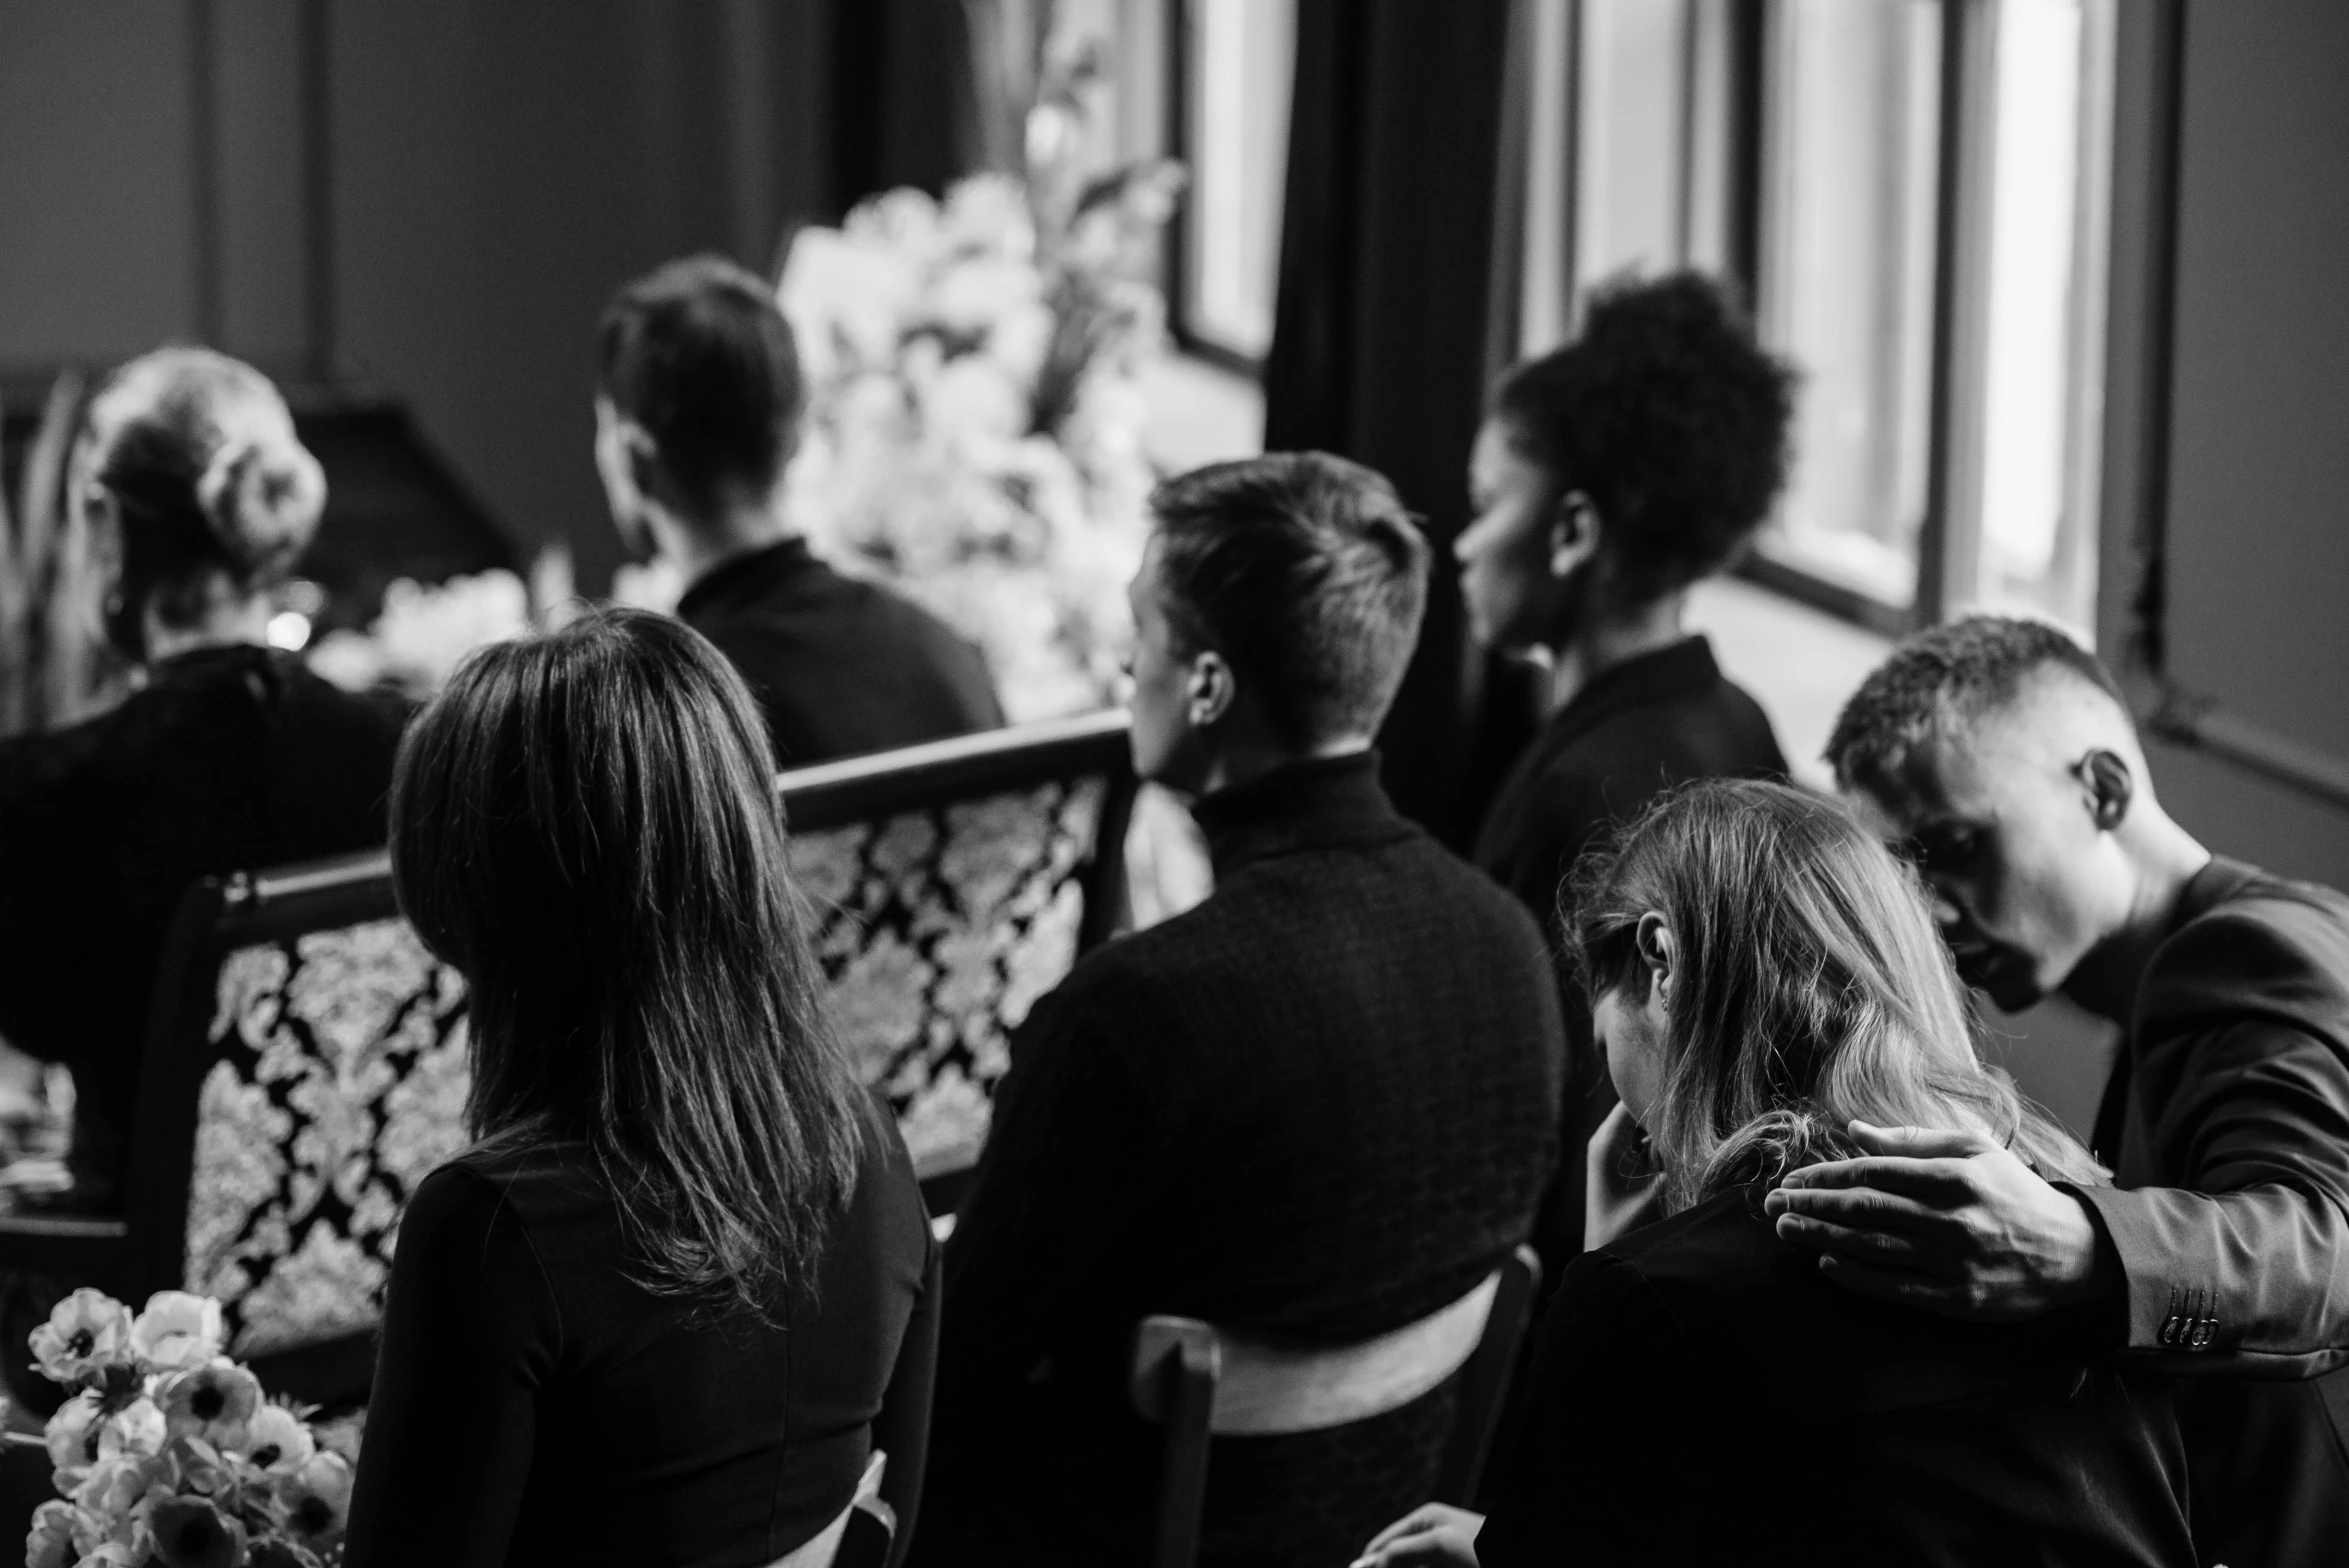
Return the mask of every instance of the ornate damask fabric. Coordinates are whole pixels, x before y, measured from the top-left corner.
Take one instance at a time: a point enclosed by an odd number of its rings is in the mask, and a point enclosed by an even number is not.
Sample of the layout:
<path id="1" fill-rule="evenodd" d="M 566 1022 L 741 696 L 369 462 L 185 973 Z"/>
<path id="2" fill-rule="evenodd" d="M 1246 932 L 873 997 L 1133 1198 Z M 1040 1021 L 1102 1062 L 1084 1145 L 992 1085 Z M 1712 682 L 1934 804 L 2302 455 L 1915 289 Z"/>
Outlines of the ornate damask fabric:
<path id="1" fill-rule="evenodd" d="M 405 922 L 390 918 L 239 949 L 222 966 L 210 1035 L 221 1052 L 200 1090 L 186 1241 L 186 1287 L 222 1300 L 235 1355 L 261 1354 L 372 1326 L 378 1320 L 398 1216 L 417 1182 L 465 1146 L 463 1107 L 468 1085 L 463 979 L 431 956 Z"/>
<path id="2" fill-rule="evenodd" d="M 186 1288 L 221 1299 L 237 1356 L 267 1353 L 370 1327 L 379 1320 L 398 1216 L 422 1177 L 465 1147 L 464 1108 L 469 1081 L 462 977 L 430 955 L 404 921 L 390 918 L 239 949 L 222 965 L 210 1037 L 221 1053 L 200 1088 L 186 1240 Z M 1007 1036 L 1073 963 L 1084 908 L 1080 877 L 1097 829 L 1107 781 L 1093 777 L 792 837 L 790 855 L 826 977 L 832 1021 L 861 1078 L 887 1093 L 922 1175 L 958 1169 L 974 1161 L 986 1134 L 993 1088 L 1008 1066 Z"/>
<path id="3" fill-rule="evenodd" d="M 888 1094 L 920 1174 L 930 1176 L 972 1164 L 985 1138 L 994 1086 L 1009 1066 L 1008 1035 L 1073 965 L 1084 908 L 1080 872 L 1093 846 L 1108 781 L 1088 777 L 792 838 L 794 878 L 812 906 L 815 946 L 827 976 L 832 1021 L 861 1078 Z"/>

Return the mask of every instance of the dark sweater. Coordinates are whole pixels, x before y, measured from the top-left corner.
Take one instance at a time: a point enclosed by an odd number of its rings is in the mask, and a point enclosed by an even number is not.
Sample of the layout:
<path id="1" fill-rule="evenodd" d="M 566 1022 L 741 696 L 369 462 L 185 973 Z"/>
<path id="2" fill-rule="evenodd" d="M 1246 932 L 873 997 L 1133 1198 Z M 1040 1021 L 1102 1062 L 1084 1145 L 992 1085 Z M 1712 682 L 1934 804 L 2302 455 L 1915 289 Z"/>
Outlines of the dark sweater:
<path id="1" fill-rule="evenodd" d="M 243 645 L 196 651 L 152 665 L 142 688 L 110 711 L 64 730 L 0 741 L 0 1036 L 32 1055 L 71 1067 L 77 1088 L 76 1176 L 100 1191 L 117 1176 L 131 1115 L 154 971 L 171 914 L 189 885 L 201 876 L 264 868 L 382 845 L 392 759 L 407 710 L 397 699 L 351 695 L 320 679 L 291 655 Z"/>
<path id="2" fill-rule="evenodd" d="M 1617 824 L 1631 820 L 1673 786 L 1711 777 L 1784 779 L 1788 767 L 1766 716 L 1750 696 L 1722 674 L 1704 637 L 1696 636 L 1601 671 L 1552 717 L 1513 767 L 1488 811 L 1475 846 L 1475 862 L 1520 898 L 1562 950 L 1568 936 L 1559 925 L 1561 892 L 1579 860 Z M 1569 994 L 1566 1007 L 1569 1059 L 1558 1183 L 1545 1204 L 1536 1240 L 1553 1280 L 1581 1244 L 1585 1183 L 1583 1147 L 1616 1100 L 1591 1039 L 1587 1012 L 1580 994 Z"/>
<path id="3" fill-rule="evenodd" d="M 1219 885 L 1198 909 L 1092 952 L 1020 1030 L 974 1192 L 949 1245 L 939 1424 L 918 1554 L 935 1563 L 1132 1561 L 1152 1502 L 1158 1439 L 1125 1406 L 1123 1371 L 1137 1320 L 1148 1313 L 1188 1314 L 1240 1331 L 1338 1345 L 1397 1328 L 1460 1296 L 1525 1235 L 1554 1161 L 1561 1021 L 1539 930 L 1509 897 L 1393 811 L 1368 755 L 1292 768 L 1200 803 Z M 1445 1390 L 1388 1416 L 1333 1432 L 1219 1444 L 1211 1470 L 1205 1557 L 1210 1563 L 1340 1563 L 1429 1484 L 1451 1405 Z"/>
<path id="4" fill-rule="evenodd" d="M 1864 1298 L 1824 1280 L 1812 1255 L 1779 1242 L 1744 1191 L 1733 1191 L 1574 1260 L 1546 1317 L 1534 1359 L 1530 1420 L 1476 1542 L 1482 1568 L 1546 1568 L 1588 1564 L 1723 1564 L 1871 1568 L 2191 1568 L 2183 1452 L 2163 1379 L 2125 1377 L 2098 1351 L 2101 1334 L 2092 1310 L 2021 1325 L 1970 1325 Z"/>
<path id="5" fill-rule="evenodd" d="M 792 768 L 1000 727 L 1005 720 L 981 654 L 926 611 L 880 584 L 842 575 L 815 557 L 803 539 L 791 539 L 723 563 L 694 583 L 679 602 L 678 616 L 716 645 L 746 678 L 765 713 L 779 766 Z"/>
<path id="6" fill-rule="evenodd" d="M 876 1109 L 852 1202 L 826 1234 L 812 1287 L 775 1326 L 644 1288 L 610 1193 L 585 1144 L 559 1142 L 523 1154 L 465 1157 L 427 1176 L 403 1218 L 345 1557 L 349 1568 L 598 1568 L 761 1568 L 816 1535 L 848 1504 L 874 1446 L 891 1451 L 891 1482 L 916 1482 L 936 1317 L 922 1286 L 932 1239 L 909 1157 L 894 1126 Z"/>

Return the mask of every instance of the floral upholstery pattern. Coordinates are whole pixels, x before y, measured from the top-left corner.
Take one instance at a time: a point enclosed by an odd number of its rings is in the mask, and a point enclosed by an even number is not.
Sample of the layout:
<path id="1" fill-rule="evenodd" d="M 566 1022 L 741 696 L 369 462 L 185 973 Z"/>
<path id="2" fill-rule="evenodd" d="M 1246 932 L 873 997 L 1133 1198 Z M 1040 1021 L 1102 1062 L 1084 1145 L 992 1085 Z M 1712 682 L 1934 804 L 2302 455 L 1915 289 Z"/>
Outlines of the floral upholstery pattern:
<path id="1" fill-rule="evenodd" d="M 242 948 L 229 955 L 219 974 L 210 1039 L 218 1056 L 200 1087 L 187 1224 L 185 1288 L 222 1300 L 233 1353 L 243 1358 L 371 1327 L 378 1319 L 398 1215 L 417 1182 L 465 1145 L 463 1109 L 468 1084 L 463 979 L 428 953 L 405 921 L 384 919 Z"/>
<path id="2" fill-rule="evenodd" d="M 833 1025 L 862 1078 L 888 1095 L 921 1175 L 956 1170 L 975 1161 L 987 1129 L 993 1088 L 1009 1065 L 1008 1036 L 1074 963 L 1084 909 L 1081 873 L 1092 850 L 1108 785 L 1098 777 L 1056 783 L 792 837 L 795 880 L 813 908 L 813 936 L 827 979 Z"/>
<path id="3" fill-rule="evenodd" d="M 384 919 L 238 948 L 221 965 L 209 1038 L 217 1057 L 200 1086 L 185 1242 L 185 1289 L 221 1299 L 235 1356 L 251 1357 L 371 1327 L 379 1321 L 399 1213 L 425 1175 L 465 1147 L 464 1110 L 469 1080 L 463 979 L 428 953 L 405 921 Z M 957 1169 L 975 1160 L 987 1128 L 991 1090 L 1008 1066 L 1007 1035 L 1073 964 L 1084 907 L 1081 880 L 1107 793 L 1107 780 L 1091 777 L 793 837 L 791 854 L 825 972 L 834 1025 L 864 1080 L 887 1092 L 922 1175 Z"/>

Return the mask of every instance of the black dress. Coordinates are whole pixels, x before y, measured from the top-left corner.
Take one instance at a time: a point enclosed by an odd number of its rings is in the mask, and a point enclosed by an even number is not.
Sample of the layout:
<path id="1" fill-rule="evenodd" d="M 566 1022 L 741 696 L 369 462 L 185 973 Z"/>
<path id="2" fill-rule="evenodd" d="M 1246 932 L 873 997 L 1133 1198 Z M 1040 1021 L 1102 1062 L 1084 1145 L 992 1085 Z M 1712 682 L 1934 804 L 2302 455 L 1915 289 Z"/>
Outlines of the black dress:
<path id="1" fill-rule="evenodd" d="M 1140 1561 L 1160 1442 L 1126 1406 L 1123 1367 L 1139 1317 L 1171 1312 L 1294 1343 L 1343 1344 L 1401 1327 L 1465 1293 L 1525 1234 L 1556 1157 L 1555 1100 L 1562 1049 L 1555 988 L 1537 928 L 1513 900 L 1394 811 L 1369 754 L 1294 767 L 1202 800 L 1196 812 L 1215 859 L 1217 890 L 1199 908 L 1091 952 L 1019 1030 L 977 1181 L 949 1245 L 937 1439 L 917 1556 L 946 1568 L 995 1563 L 1107 1564 Z M 1203 1563 L 1341 1564 L 1410 1497 L 1425 1496 L 1451 1413 L 1448 1389 L 1383 1417 L 1332 1431 L 1219 1443 L 1210 1469 Z"/>
<path id="2" fill-rule="evenodd" d="M 1000 727 L 1005 720 L 981 654 L 926 611 L 884 586 L 843 575 L 817 558 L 802 539 L 790 539 L 725 562 L 696 581 L 679 602 L 678 616 L 717 646 L 745 677 L 765 713 L 779 766 L 793 768 Z"/>
<path id="3" fill-rule="evenodd" d="M 1558 944 L 1565 940 L 1559 925 L 1561 890 L 1577 863 L 1615 824 L 1635 818 L 1660 795 L 1677 785 L 1708 778 L 1785 779 L 1788 767 L 1767 718 L 1753 698 L 1721 673 L 1705 637 L 1697 636 L 1602 670 L 1552 717 L 1509 772 L 1480 829 L 1473 854 L 1477 864 L 1520 898 Z M 1616 1099 L 1591 1040 L 1589 1019 L 1579 994 L 1567 995 L 1569 1061 L 1559 1180 L 1545 1204 L 1536 1239 L 1552 1281 L 1581 1245 L 1585 1182 L 1583 1148 Z"/>
<path id="4" fill-rule="evenodd" d="M 1780 1243 L 1746 1191 L 1733 1191 L 1576 1259 L 1546 1317 L 1536 1357 L 1528 1426 L 1476 1543 L 1481 1568 L 1595 1564 L 1865 1565 L 1869 1568 L 2193 1568 L 2183 1451 L 2164 1379 L 2123 1375 L 2094 1348 L 2105 1333 L 2093 1310 L 2016 1326 L 1970 1325 L 1862 1298 L 1825 1281 L 1812 1254 Z"/>
<path id="5" fill-rule="evenodd" d="M 826 1241 L 814 1292 L 777 1328 L 652 1292 L 633 1282 L 613 1203 L 583 1144 L 557 1144 L 522 1157 L 460 1159 L 427 1177 L 403 1218 L 351 1518 L 346 1568 L 760 1568 L 816 1535 L 849 1504 L 873 1447 L 889 1450 L 894 1483 L 921 1462 L 937 1304 L 922 1290 L 932 1234 L 901 1136 L 877 1111 L 854 1198 Z"/>
<path id="6" fill-rule="evenodd" d="M 99 1190 L 119 1177 L 154 970 L 170 916 L 186 888 L 200 876 L 250 870 L 378 846 L 385 840 L 385 799 L 406 705 L 389 697 L 351 695 L 317 677 L 292 655 L 241 645 L 192 652 L 155 663 L 141 689 L 104 714 L 66 729 L 0 741 L 0 1034 L 19 1049 L 73 1069 L 77 1088 L 76 1174 Z"/>

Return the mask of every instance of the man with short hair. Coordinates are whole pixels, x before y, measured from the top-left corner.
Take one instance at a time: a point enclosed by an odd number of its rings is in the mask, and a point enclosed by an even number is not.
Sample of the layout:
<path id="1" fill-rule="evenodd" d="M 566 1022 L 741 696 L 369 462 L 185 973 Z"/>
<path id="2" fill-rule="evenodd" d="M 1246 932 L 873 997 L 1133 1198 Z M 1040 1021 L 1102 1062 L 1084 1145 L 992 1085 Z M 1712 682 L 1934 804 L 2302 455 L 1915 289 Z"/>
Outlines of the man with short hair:
<path id="1" fill-rule="evenodd" d="M 2234 1568 L 2349 1561 L 2349 1014 L 2349 898 L 2213 856 L 2160 809 L 2124 698 L 2101 664 L 2058 631 L 2032 622 L 1977 617 L 1912 637 L 1850 699 L 1828 746 L 1838 780 L 1912 852 L 1937 899 L 1960 972 L 2013 1012 L 2056 990 L 2127 1031 L 2091 1140 L 2116 1187 L 2053 1186 L 1977 1133 L 1854 1127 L 1871 1156 L 1798 1171 L 1767 1201 L 1783 1238 L 1819 1249 L 1828 1276 L 1865 1293 L 1983 1322 L 2011 1321 L 2077 1305 L 2104 1312 L 2114 1350 L 2179 1375 L 2198 1545 Z"/>
<path id="2" fill-rule="evenodd" d="M 877 583 L 844 576 L 815 557 L 784 507 L 784 476 L 797 439 L 806 398 L 792 330 L 767 285 L 722 257 L 703 256 L 673 262 L 622 289 L 605 312 L 599 335 L 596 460 L 616 526 L 631 546 L 671 562 L 687 585 L 677 615 L 712 641 L 745 676 L 763 708 L 780 765 L 794 767 L 997 727 L 1004 719 L 980 653 L 929 613 Z"/>
<path id="3" fill-rule="evenodd" d="M 1153 498 L 1155 528 L 1133 588 L 1132 751 L 1140 775 L 1192 796 L 1215 863 L 1217 891 L 1197 909 L 1089 953 L 1019 1031 L 974 1190 L 948 1246 L 936 1442 L 915 1554 L 940 1563 L 1142 1561 L 1159 1441 L 1127 1408 L 1124 1377 L 1138 1319 L 1166 1312 L 1293 1344 L 1344 1345 L 1401 1328 L 1466 1294 L 1526 1235 L 1555 1159 L 1563 1037 L 1554 977 L 1538 926 L 1513 899 L 1393 810 L 1371 744 L 1410 659 L 1424 605 L 1428 549 L 1387 482 L 1361 466 L 1319 454 L 1284 454 L 1209 467 L 1165 483 Z M 1356 1427 L 1219 1446 L 1211 1472 L 1203 1561 L 1344 1562 L 1404 1497 L 1424 1496 L 1451 1415 L 1442 1390 Z"/>

